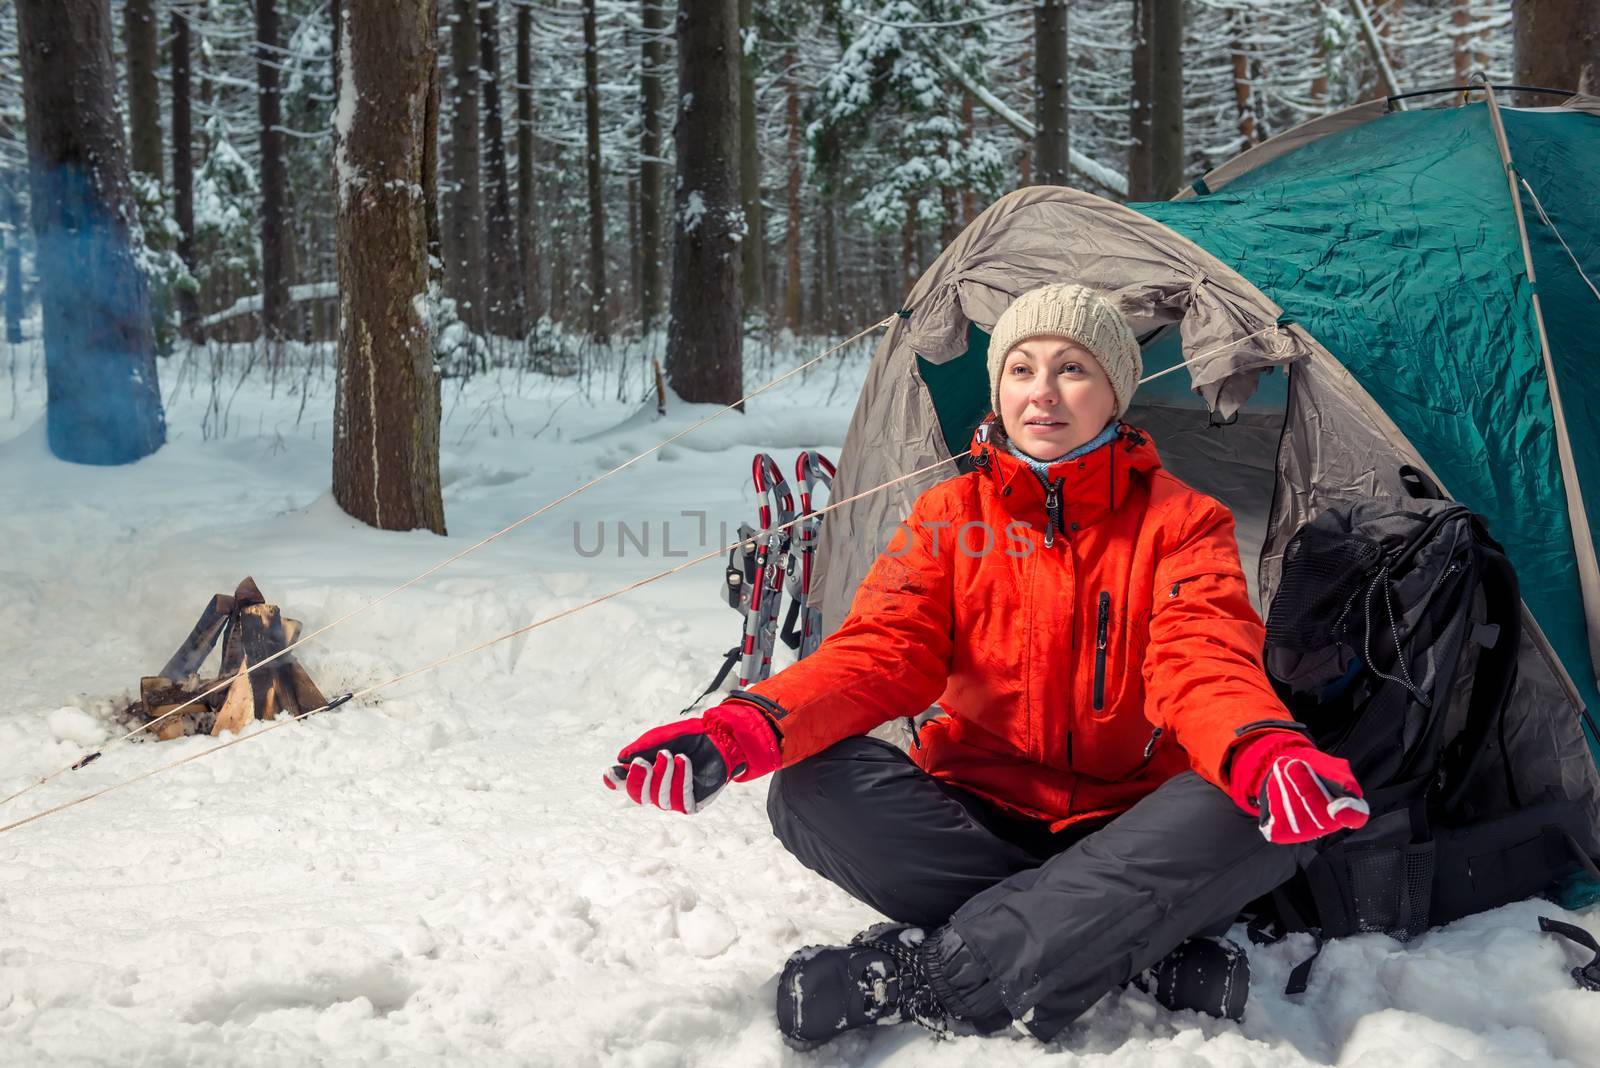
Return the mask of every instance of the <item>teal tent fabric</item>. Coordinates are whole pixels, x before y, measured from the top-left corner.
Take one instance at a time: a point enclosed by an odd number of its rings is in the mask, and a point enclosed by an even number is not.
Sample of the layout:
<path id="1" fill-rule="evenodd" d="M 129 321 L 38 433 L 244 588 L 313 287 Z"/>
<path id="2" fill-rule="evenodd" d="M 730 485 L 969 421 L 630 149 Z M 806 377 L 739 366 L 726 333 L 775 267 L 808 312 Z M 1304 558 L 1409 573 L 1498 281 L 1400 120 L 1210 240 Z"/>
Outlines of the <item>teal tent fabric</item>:
<path id="1" fill-rule="evenodd" d="M 1548 387 L 1515 218 L 1486 105 L 1398 113 L 1327 137 L 1242 175 L 1219 191 L 1190 200 L 1129 205 L 1195 241 L 1257 285 L 1336 356 L 1391 417 L 1458 498 L 1485 515 L 1518 569 L 1526 600 L 1592 710 L 1600 704 L 1588 653 L 1567 509 L 1555 443 Z M 1508 112 L 1523 142 L 1542 145 L 1546 161 L 1529 168 L 1541 184 L 1564 190 L 1555 198 L 1561 210 L 1588 218 L 1590 236 L 1598 208 L 1582 204 L 1586 171 L 1600 142 L 1600 119 L 1575 113 Z M 1595 322 L 1593 310 L 1565 293 L 1546 319 L 1562 318 L 1575 341 Z M 1552 141 L 1570 140 L 1569 120 L 1577 120 L 1590 147 L 1567 162 Z M 1568 410 L 1600 385 L 1574 386 Z M 1585 442 L 1587 468 L 1600 464 L 1593 442 Z"/>
<path id="2" fill-rule="evenodd" d="M 1513 201 L 1486 104 L 1471 104 L 1392 113 L 1310 142 L 1191 199 L 1127 205 L 1190 239 L 1252 282 L 1339 360 L 1422 454 L 1453 495 L 1484 515 L 1518 570 L 1524 598 L 1589 708 L 1590 747 L 1600 761 L 1600 696 L 1588 647 L 1566 491 L 1559 460 L 1549 385 Z M 1590 429 L 1588 413 L 1600 410 L 1600 377 L 1590 365 L 1600 353 L 1600 303 L 1589 281 L 1600 287 L 1600 199 L 1592 192 L 1600 164 L 1600 117 L 1564 109 L 1501 110 L 1513 161 L 1533 192 L 1520 189 L 1542 311 L 1591 532 L 1600 537 L 1600 437 Z M 961 447 L 980 413 L 949 413 L 939 404 L 940 382 L 981 381 L 983 332 L 971 329 L 967 354 L 940 368 L 921 364 L 951 449 Z M 1171 335 L 1146 349 L 1147 374 L 1182 358 Z M 1569 907 L 1600 898 L 1600 886 L 1575 879 L 1562 899 Z M 1188 383 L 1176 373 L 1149 386 L 1149 400 Z"/>
<path id="3" fill-rule="evenodd" d="M 1456 497 L 1484 515 L 1518 570 L 1525 600 L 1591 711 L 1589 744 L 1600 761 L 1600 737 L 1592 726 L 1600 701 L 1589 651 L 1547 377 L 1513 204 L 1486 104 L 1392 114 L 1311 143 L 1192 200 L 1129 205 L 1195 241 L 1252 281 L 1337 357 L 1415 445 Z M 1542 310 L 1579 476 L 1580 492 L 1592 524 L 1600 523 L 1600 439 L 1588 429 L 1587 415 L 1600 403 L 1600 381 L 1591 370 L 1600 306 L 1578 269 L 1600 280 L 1600 206 L 1593 195 L 1593 175 L 1600 172 L 1600 118 L 1572 111 L 1506 111 L 1502 112 L 1513 161 L 1572 250 L 1570 255 L 1521 189 Z M 1600 885 L 1574 877 L 1559 896 L 1570 908 L 1600 899 Z"/>
<path id="4" fill-rule="evenodd" d="M 950 453 L 958 456 L 968 451 L 974 431 L 989 410 L 989 390 L 987 364 L 987 349 L 990 335 L 973 324 L 968 324 L 968 348 L 962 355 L 942 363 L 934 363 L 917 356 L 918 372 L 929 392 L 946 446 Z"/>

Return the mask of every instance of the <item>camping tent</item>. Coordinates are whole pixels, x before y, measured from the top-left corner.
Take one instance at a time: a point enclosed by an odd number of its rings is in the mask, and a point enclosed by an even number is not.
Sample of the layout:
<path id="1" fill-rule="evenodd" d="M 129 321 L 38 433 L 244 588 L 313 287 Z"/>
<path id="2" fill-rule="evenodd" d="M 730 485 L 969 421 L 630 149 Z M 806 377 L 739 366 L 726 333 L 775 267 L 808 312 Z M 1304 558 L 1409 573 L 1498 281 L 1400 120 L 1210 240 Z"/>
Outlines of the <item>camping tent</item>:
<path id="1" fill-rule="evenodd" d="M 1600 210 L 1591 182 L 1600 169 L 1600 97 L 1573 96 L 1560 106 L 1520 109 L 1475 92 L 1409 111 L 1381 99 L 1308 122 L 1222 165 L 1172 201 L 1121 205 L 1068 188 L 1030 187 L 1005 196 L 976 218 L 921 276 L 876 352 L 843 448 L 834 495 L 842 499 L 961 451 L 987 407 L 986 332 L 1015 296 L 1043 284 L 1076 279 L 1116 294 L 1145 347 L 1145 373 L 1189 365 L 1142 388 L 1129 420 L 1150 430 L 1169 469 L 1235 509 L 1246 570 L 1256 568 L 1259 604 L 1269 604 L 1286 541 L 1305 520 L 1329 504 L 1376 494 L 1403 494 L 1397 468 L 1413 464 L 1482 515 L 1520 573 L 1527 632 L 1504 746 L 1515 767 L 1536 767 L 1551 796 L 1588 797 L 1600 823 L 1599 737 L 1585 738 L 1581 719 L 1600 702 L 1600 571 L 1590 515 L 1600 519 L 1600 440 L 1588 421 L 1600 402 L 1600 380 L 1584 363 L 1600 356 Z M 825 629 L 837 627 L 861 578 L 918 492 L 950 473 L 941 470 L 854 503 L 831 516 L 821 539 L 817 583 Z"/>

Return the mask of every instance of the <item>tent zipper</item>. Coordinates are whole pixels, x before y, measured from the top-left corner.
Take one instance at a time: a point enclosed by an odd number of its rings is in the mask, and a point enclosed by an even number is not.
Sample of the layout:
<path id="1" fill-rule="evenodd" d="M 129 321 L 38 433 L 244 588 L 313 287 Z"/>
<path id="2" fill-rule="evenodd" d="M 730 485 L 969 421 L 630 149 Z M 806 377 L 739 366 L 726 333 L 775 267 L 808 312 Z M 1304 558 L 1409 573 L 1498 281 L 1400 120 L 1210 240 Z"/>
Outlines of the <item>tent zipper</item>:
<path id="1" fill-rule="evenodd" d="M 1096 650 L 1093 695 L 1093 708 L 1100 711 L 1104 705 L 1105 670 L 1107 653 L 1110 610 L 1110 592 L 1102 591 L 1099 596 L 1099 605 L 1096 638 Z"/>

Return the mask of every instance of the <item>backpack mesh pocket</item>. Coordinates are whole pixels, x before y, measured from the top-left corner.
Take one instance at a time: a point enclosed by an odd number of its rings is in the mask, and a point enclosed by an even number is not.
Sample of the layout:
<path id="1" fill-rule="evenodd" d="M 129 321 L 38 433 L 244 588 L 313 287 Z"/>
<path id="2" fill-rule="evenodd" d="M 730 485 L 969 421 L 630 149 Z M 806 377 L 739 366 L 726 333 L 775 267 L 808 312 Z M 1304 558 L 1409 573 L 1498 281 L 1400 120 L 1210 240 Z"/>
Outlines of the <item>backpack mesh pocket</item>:
<path id="1" fill-rule="evenodd" d="M 1434 844 L 1429 842 L 1406 846 L 1351 849 L 1345 857 L 1355 911 L 1357 931 L 1384 933 L 1401 941 L 1408 941 L 1428 928 L 1434 868 Z"/>
<path id="2" fill-rule="evenodd" d="M 1297 651 L 1313 651 L 1334 643 L 1343 628 L 1346 610 L 1384 554 L 1378 542 L 1358 534 L 1324 531 L 1309 524 L 1293 537 L 1284 551 L 1281 582 L 1272 600 L 1266 624 L 1266 645 Z"/>

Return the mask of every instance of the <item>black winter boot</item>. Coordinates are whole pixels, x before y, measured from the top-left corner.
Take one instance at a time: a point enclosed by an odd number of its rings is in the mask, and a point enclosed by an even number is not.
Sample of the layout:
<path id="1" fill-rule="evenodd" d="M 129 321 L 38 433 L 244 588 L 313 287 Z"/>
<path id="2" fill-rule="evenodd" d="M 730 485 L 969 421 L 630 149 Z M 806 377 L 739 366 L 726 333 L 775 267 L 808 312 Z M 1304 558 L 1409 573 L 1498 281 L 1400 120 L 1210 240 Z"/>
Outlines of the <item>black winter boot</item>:
<path id="1" fill-rule="evenodd" d="M 776 1002 L 777 1023 L 788 1045 L 801 1050 L 811 1049 L 847 1031 L 869 1025 L 886 1025 L 912 1021 L 937 1032 L 949 1029 L 949 1015 L 929 985 L 923 955 L 927 933 L 923 928 L 897 923 L 880 923 L 860 933 L 846 946 L 808 946 L 791 954 L 779 979 Z"/>
<path id="2" fill-rule="evenodd" d="M 1192 938 L 1184 942 L 1165 958 L 1133 980 L 1134 985 L 1152 995 L 1157 1002 L 1170 1010 L 1191 1010 L 1236 1021 L 1243 1019 L 1250 983 L 1248 956 L 1239 945 L 1226 938 Z"/>

